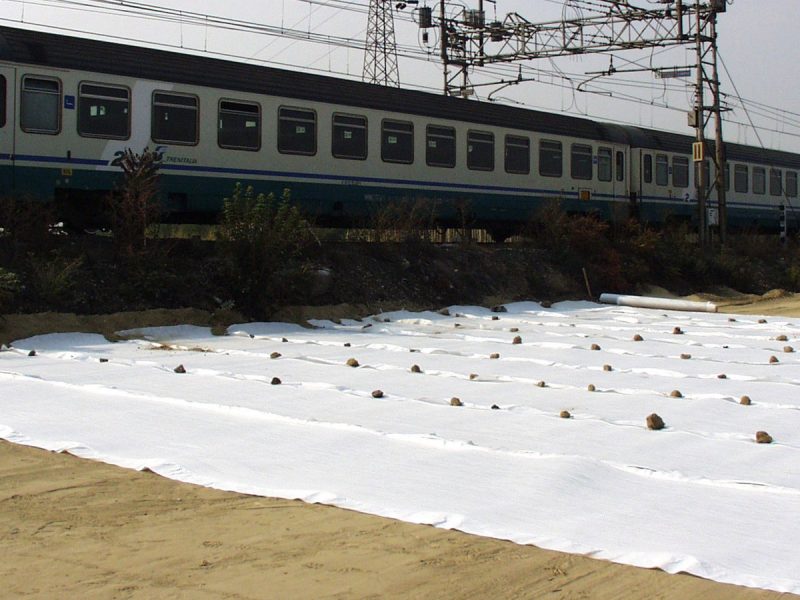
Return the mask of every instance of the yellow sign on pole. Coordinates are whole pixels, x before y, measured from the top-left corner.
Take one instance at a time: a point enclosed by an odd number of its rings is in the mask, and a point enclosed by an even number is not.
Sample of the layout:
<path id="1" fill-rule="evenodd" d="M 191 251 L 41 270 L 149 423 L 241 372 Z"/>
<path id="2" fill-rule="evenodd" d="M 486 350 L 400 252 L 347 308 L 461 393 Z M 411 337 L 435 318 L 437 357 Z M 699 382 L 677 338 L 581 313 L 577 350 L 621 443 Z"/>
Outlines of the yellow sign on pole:
<path id="1" fill-rule="evenodd" d="M 693 162 L 702 162 L 704 159 L 704 144 L 701 142 L 693 142 Z"/>

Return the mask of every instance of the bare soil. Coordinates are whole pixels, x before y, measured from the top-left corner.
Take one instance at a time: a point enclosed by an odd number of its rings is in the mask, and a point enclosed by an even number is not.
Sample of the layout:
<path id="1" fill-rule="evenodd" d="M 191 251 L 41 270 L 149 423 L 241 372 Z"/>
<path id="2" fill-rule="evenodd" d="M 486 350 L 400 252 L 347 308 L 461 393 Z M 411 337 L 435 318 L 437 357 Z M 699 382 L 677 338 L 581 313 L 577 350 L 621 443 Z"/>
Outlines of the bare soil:
<path id="1" fill-rule="evenodd" d="M 0 442 L 0 538 L 4 552 L 0 570 L 1 598 L 143 598 L 236 598 L 240 599 L 301 598 L 592 598 L 597 600 L 627 598 L 695 598 L 740 600 L 780 598 L 780 594 L 719 584 L 686 575 L 672 575 L 460 533 L 401 522 L 320 505 L 224 492 L 171 481 L 150 473 L 135 472 L 62 454 Z"/>

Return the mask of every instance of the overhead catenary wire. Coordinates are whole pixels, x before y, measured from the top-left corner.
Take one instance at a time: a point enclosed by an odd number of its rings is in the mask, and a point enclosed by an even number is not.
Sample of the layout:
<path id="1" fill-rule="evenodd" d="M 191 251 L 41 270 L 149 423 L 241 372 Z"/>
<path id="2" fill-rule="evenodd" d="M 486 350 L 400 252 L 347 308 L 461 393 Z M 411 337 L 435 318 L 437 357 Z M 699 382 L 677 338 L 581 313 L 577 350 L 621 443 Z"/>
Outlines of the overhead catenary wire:
<path id="1" fill-rule="evenodd" d="M 313 66 L 340 48 L 364 51 L 366 43 L 357 36 L 345 36 L 319 33 L 309 26 L 308 30 L 296 29 L 307 17 L 302 18 L 290 27 L 261 24 L 234 18 L 183 10 L 130 0 L 26 0 L 25 5 L 45 7 L 58 6 L 72 10 L 89 11 L 104 15 L 113 15 L 229 31 L 239 31 L 272 37 L 269 47 L 280 39 L 288 39 L 292 43 L 304 42 L 332 47 L 313 62 L 300 67 L 311 72 L 328 73 L 354 79 L 356 74 L 329 68 L 324 70 Z M 663 79 L 656 83 L 625 77 L 616 76 L 602 82 L 595 80 L 590 91 L 610 94 L 619 100 L 676 112 L 678 103 L 666 101 L 662 102 L 637 96 L 634 91 L 651 92 L 676 92 L 686 90 L 686 85 L 665 83 Z M 749 125 L 755 131 L 767 131 L 797 137 L 792 131 L 800 126 L 800 114 L 742 98 L 737 91 L 735 98 L 737 105 L 749 109 L 748 116 Z M 590 117 L 589 111 L 580 108 L 574 95 L 576 82 L 586 79 L 586 74 L 568 72 L 553 64 L 550 69 L 523 65 L 521 70 L 528 80 L 535 79 L 538 85 L 549 85 L 570 91 L 572 98 L 567 111 Z M 327 22 L 344 11 L 363 12 L 367 10 L 366 4 L 352 0 L 297 0 L 315 7 L 310 14 L 316 14 L 317 10 L 328 9 L 336 11 L 319 23 Z M 250 57 L 234 52 L 211 50 L 207 53 L 227 58 L 285 67 L 298 68 L 296 63 L 277 61 L 285 47 L 266 59 L 257 58 L 259 51 Z M 499 64 L 485 67 L 473 75 L 476 81 L 490 81 L 494 78 L 505 79 L 517 73 L 518 65 Z M 398 56 L 403 59 L 433 63 L 438 61 L 436 56 L 417 46 L 398 43 Z M 129 41 L 129 37 L 102 34 L 84 29 L 29 22 L 29 24 L 82 34 Z M 572 4 L 586 10 L 607 10 L 613 2 L 576 0 Z M 429 91 L 440 91 L 429 85 L 405 82 L 404 87 Z M 751 118 L 750 113 L 755 117 L 768 118 L 775 123 L 774 128 L 758 124 Z M 188 49 L 180 45 L 141 39 L 134 41 L 167 47 L 179 47 Z M 629 60 L 623 57 L 617 57 L 626 64 L 641 65 L 646 59 Z M 411 20 L 411 15 L 398 11 L 399 18 Z M 514 103 L 532 106 L 523 100 L 513 99 Z M 9 0 L 10 3 L 22 4 L 21 0 Z M 548 0 L 559 5 L 561 0 Z M 658 55 L 669 49 L 657 50 Z M 651 64 L 655 52 L 648 58 Z M 728 119 L 731 124 L 742 124 Z M 780 130 L 781 125 L 790 131 Z M 553 79 L 549 83 L 543 79 Z"/>

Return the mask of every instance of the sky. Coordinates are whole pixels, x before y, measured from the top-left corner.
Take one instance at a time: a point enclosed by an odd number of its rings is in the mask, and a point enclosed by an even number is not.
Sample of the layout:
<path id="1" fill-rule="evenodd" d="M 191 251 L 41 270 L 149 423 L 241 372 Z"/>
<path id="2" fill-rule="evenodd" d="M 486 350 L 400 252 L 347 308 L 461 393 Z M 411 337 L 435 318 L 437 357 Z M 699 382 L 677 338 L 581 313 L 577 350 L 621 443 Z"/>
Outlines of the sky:
<path id="1" fill-rule="evenodd" d="M 7 0 L 0 5 L 2 23 L 34 28 L 57 28 L 80 35 L 110 37 L 166 46 L 189 52 L 213 52 L 238 60 L 251 60 L 282 68 L 307 70 L 360 79 L 363 71 L 364 51 L 320 42 L 312 43 L 274 34 L 281 29 L 340 39 L 363 40 L 367 29 L 367 0 L 269 0 L 258 2 L 243 0 L 212 1 L 204 0 L 140 0 L 139 5 L 178 9 L 184 11 L 183 22 L 145 19 L 131 13 L 122 16 L 117 2 L 113 13 L 90 0 Z M 721 89 L 732 109 L 725 114 L 724 137 L 729 141 L 800 152 L 800 59 L 793 18 L 796 0 L 728 0 L 728 9 L 718 20 Z M 491 100 L 555 112 L 692 134 L 686 116 L 693 100 L 693 76 L 688 79 L 657 80 L 651 72 L 621 73 L 592 82 L 586 87 L 595 93 L 583 93 L 581 83 L 613 64 L 618 71 L 631 68 L 680 66 L 695 63 L 694 47 L 682 46 L 669 49 L 617 52 L 607 55 L 543 59 L 521 63 L 526 77 L 536 79 L 493 92 Z M 417 51 L 416 58 L 399 58 L 400 85 L 441 93 L 442 73 L 434 31 L 426 45 L 408 7 L 395 13 L 397 47 Z M 487 0 L 487 20 L 501 19 L 515 11 L 532 24 L 581 16 L 566 0 L 499 0 L 493 5 Z M 227 31 L 210 25 L 189 24 L 190 13 L 235 19 L 271 30 L 258 32 Z M 501 75 L 496 65 L 472 76 L 473 84 L 516 76 L 518 66 L 503 66 Z M 477 7 L 477 0 L 463 0 L 451 4 L 451 11 Z M 475 99 L 485 101 L 495 87 L 477 86 Z M 660 6 L 653 0 L 637 0 L 637 6 Z M 421 0 L 421 4 L 438 5 L 434 0 Z M 706 134 L 713 137 L 713 127 Z"/>
<path id="2" fill-rule="evenodd" d="M 670 572 L 686 572 L 723 582 L 800 594 L 800 510 L 798 352 L 788 352 L 780 334 L 797 347 L 800 319 L 705 313 L 566 302 L 549 308 L 529 302 L 505 305 L 506 312 L 494 313 L 487 308 L 452 306 L 447 313 L 397 311 L 362 320 L 312 321 L 313 329 L 285 323 L 234 324 L 223 337 L 206 328 L 183 326 L 121 332 L 124 341 L 113 343 L 96 334 L 64 333 L 19 340 L 0 353 L 0 438 L 155 473 L 181 481 L 257 495 L 301 499 L 399 519 Z M 665 428 L 650 431 L 646 419 L 656 413 Z M 756 431 L 767 432 L 773 443 L 756 443 Z"/>

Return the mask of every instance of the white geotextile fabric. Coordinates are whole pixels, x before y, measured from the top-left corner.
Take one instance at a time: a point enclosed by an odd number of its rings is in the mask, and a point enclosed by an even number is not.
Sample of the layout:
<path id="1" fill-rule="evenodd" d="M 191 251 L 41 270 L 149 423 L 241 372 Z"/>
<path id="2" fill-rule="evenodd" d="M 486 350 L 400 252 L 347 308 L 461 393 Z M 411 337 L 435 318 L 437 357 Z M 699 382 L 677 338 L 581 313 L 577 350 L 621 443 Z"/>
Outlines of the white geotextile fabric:
<path id="1" fill-rule="evenodd" d="M 208 329 L 185 326 L 127 332 L 136 339 L 115 343 L 91 334 L 54 334 L 18 341 L 0 355 L 0 437 L 137 469 L 147 468 L 171 478 L 222 489 L 325 503 L 380 515 L 673 572 L 682 571 L 723 582 L 800 594 L 800 360 L 784 346 L 800 345 L 800 319 L 739 316 L 685 313 L 564 302 L 546 310 L 535 303 L 516 303 L 499 315 L 478 307 L 450 307 L 450 314 L 394 312 L 361 321 L 314 321 L 314 330 L 286 324 L 258 323 L 231 327 L 227 336 L 213 337 Z M 667 422 L 664 431 L 648 431 L 644 419 L 655 411 Z M 755 444 L 755 431 L 766 430 L 774 439 L 773 444 Z M 739 405 L 741 395 L 751 396 L 751 406 Z M 463 407 L 450 406 L 451 397 L 460 397 Z M 357 358 L 359 368 L 346 366 L 347 358 Z M 182 363 L 187 373 L 173 372 Z"/>

